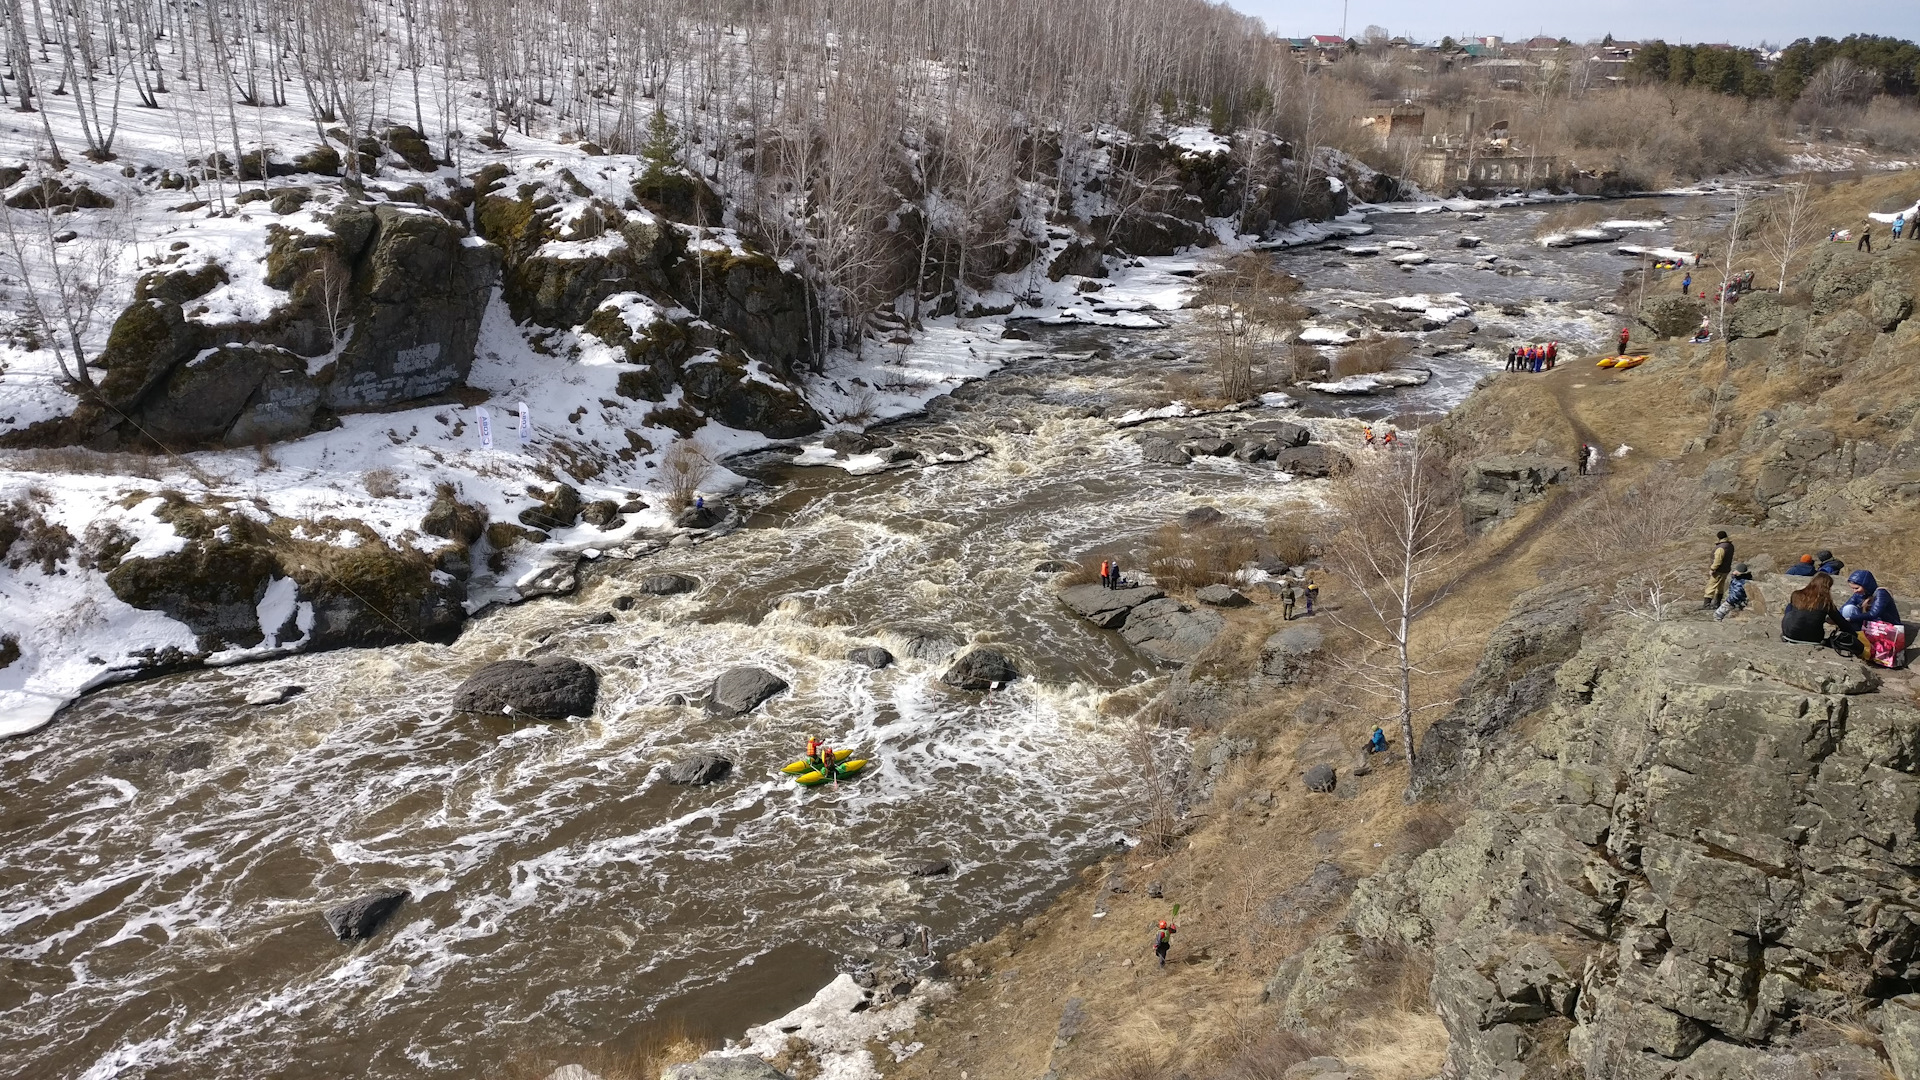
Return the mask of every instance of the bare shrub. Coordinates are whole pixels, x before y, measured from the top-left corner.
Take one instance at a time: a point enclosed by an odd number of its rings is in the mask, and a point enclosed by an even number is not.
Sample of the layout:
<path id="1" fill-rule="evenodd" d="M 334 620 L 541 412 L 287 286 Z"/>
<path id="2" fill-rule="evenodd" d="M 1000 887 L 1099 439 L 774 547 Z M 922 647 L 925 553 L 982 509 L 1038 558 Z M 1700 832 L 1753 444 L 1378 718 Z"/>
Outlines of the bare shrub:
<path id="1" fill-rule="evenodd" d="M 1325 356 L 1311 345 L 1295 341 L 1288 346 L 1284 358 L 1285 367 L 1290 382 L 1297 383 L 1311 381 L 1328 373 L 1329 365 Z"/>
<path id="2" fill-rule="evenodd" d="M 363 478 L 363 487 L 368 495 L 375 498 L 396 498 L 402 495 L 404 490 L 400 474 L 391 468 L 379 467 L 367 472 Z"/>
<path id="3" fill-rule="evenodd" d="M 1157 856 L 1171 850 L 1179 835 L 1179 819 L 1176 787 L 1179 769 L 1170 762 L 1180 751 L 1179 744 L 1153 720 L 1159 711 L 1150 707 L 1135 714 L 1126 734 L 1126 749 L 1134 772 L 1130 789 L 1136 796 L 1141 819 L 1136 828 L 1140 851 Z"/>
<path id="4" fill-rule="evenodd" d="M 1208 1080 L 1286 1080 L 1289 1068 L 1323 1054 L 1324 1048 L 1300 1032 L 1275 1026 L 1262 1026 L 1251 1030 L 1250 1036 L 1233 1049 L 1229 1056 L 1212 1069 L 1202 1074 Z"/>
<path id="5" fill-rule="evenodd" d="M 1174 591 L 1189 591 L 1213 584 L 1230 582 L 1238 572 L 1257 556 L 1260 538 L 1254 531 L 1244 526 L 1224 523 L 1196 529 L 1170 523 L 1156 531 L 1146 547 L 1145 563 L 1157 586 Z"/>
<path id="6" fill-rule="evenodd" d="M 39 564 L 44 574 L 53 575 L 58 563 L 69 558 L 76 539 L 64 526 L 47 520 L 37 509 L 25 502 L 16 502 L 0 506 L 0 558 L 4 558 L 6 567 L 16 570 L 30 564 Z"/>
<path id="7" fill-rule="evenodd" d="M 1317 556 L 1320 544 L 1319 537 L 1312 525 L 1298 518 L 1273 515 L 1266 522 L 1264 541 L 1267 552 L 1290 567 L 1302 565 Z"/>
<path id="8" fill-rule="evenodd" d="M 1595 201 L 1575 203 L 1547 212 L 1533 231 L 1537 238 L 1593 226 L 1614 216 L 1615 209 L 1612 203 Z"/>
<path id="9" fill-rule="evenodd" d="M 158 480 L 166 460 L 165 456 L 134 453 L 106 453 L 78 447 L 59 447 L 11 451 L 0 454 L 0 465 L 20 471 L 62 475 L 123 475 Z"/>
<path id="10" fill-rule="evenodd" d="M 1566 553 L 1584 568 L 1600 571 L 1618 566 L 1624 558 L 1642 565 L 1676 542 L 1692 538 L 1700 528 L 1704 517 L 1699 490 L 1689 481 L 1668 470 L 1658 470 L 1627 486 L 1600 485 L 1573 513 L 1564 532 Z"/>
<path id="11" fill-rule="evenodd" d="M 696 444 L 689 440 L 683 440 L 673 444 L 662 457 L 661 472 L 667 491 L 668 505 L 677 511 L 693 502 L 700 486 L 712 472 L 713 463 L 710 457 Z"/>
<path id="12" fill-rule="evenodd" d="M 1353 375 L 1376 373 L 1391 369 L 1413 352 L 1413 341 L 1403 338 L 1372 335 L 1341 348 L 1330 366 L 1333 377 L 1342 378 Z"/>

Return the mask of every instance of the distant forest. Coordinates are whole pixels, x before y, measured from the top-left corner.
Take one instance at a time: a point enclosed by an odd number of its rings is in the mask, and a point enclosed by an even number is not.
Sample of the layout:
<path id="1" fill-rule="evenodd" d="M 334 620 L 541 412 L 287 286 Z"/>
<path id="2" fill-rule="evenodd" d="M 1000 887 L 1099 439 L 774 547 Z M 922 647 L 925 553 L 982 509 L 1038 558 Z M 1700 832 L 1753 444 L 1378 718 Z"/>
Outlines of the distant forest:
<path id="1" fill-rule="evenodd" d="M 1661 41 L 1648 42 L 1636 53 L 1626 69 L 1630 79 L 1641 84 L 1673 84 L 1755 99 L 1770 98 L 1792 104 L 1811 97 L 1816 107 L 1863 103 L 1880 94 L 1911 99 L 1920 87 L 1920 46 L 1908 40 L 1872 35 L 1851 35 L 1838 40 L 1827 37 L 1797 40 L 1785 48 L 1771 68 L 1763 68 L 1752 51 L 1705 45 L 1670 45 Z"/>

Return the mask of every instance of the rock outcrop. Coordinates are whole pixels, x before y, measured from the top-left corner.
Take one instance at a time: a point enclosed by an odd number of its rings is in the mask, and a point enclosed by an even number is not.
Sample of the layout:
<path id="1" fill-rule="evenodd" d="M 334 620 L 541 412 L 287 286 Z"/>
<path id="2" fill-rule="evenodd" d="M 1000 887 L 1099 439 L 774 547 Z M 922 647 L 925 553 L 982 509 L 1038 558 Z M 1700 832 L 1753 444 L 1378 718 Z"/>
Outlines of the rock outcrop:
<path id="1" fill-rule="evenodd" d="M 1473 1080 L 1531 1077 L 1563 1059 L 1589 1077 L 1647 1080 L 1760 1076 L 1879 1075 L 1879 1055 L 1850 1041 L 1802 1039 L 1806 1026 L 1842 1016 L 1880 1033 L 1890 1057 L 1911 1053 L 1912 1011 L 1901 999 L 1920 975 L 1920 909 L 1910 870 L 1920 859 L 1920 711 L 1906 695 L 1879 694 L 1876 673 L 1830 652 L 1774 641 L 1770 623 L 1663 622 L 1587 632 L 1576 650 L 1566 621 L 1578 604 L 1563 598 L 1508 619 L 1462 708 L 1477 715 L 1532 709 L 1539 717 L 1528 740 L 1482 740 L 1477 766 L 1455 756 L 1462 780 L 1483 788 L 1472 813 L 1447 841 L 1415 858 L 1399 857 L 1357 887 L 1344 930 L 1315 944 L 1316 985 L 1333 984 L 1368 940 L 1432 954 L 1432 1000 L 1451 1037 L 1447 1075 Z M 1551 690 L 1496 705 L 1493 681 L 1530 675 L 1552 669 Z M 1312 990 L 1295 977 L 1270 988 L 1283 997 Z"/>
<path id="2" fill-rule="evenodd" d="M 1078 614 L 1104 629 L 1120 629 L 1125 625 L 1128 615 L 1143 604 L 1163 598 L 1165 594 L 1156 588 L 1144 587 L 1109 589 L 1096 583 L 1068 587 L 1059 592 L 1060 600 Z"/>
<path id="3" fill-rule="evenodd" d="M 1461 500 L 1462 520 L 1470 527 L 1483 525 L 1508 515 L 1516 508 L 1541 498 L 1549 487 L 1563 483 L 1575 471 L 1572 464 L 1535 455 L 1495 455 L 1469 463 L 1465 494 Z"/>
<path id="4" fill-rule="evenodd" d="M 1121 628 L 1122 638 L 1142 652 L 1163 664 L 1189 664 L 1226 626 L 1224 617 L 1214 611 L 1196 610 L 1171 598 L 1161 597 L 1134 608 Z"/>

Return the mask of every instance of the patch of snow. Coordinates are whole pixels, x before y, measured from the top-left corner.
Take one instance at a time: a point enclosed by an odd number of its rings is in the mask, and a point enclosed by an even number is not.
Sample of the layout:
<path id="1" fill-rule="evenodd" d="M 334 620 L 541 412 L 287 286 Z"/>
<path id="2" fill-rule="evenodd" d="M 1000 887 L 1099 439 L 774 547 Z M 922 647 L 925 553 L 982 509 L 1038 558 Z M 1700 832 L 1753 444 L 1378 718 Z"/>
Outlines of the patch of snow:
<path id="1" fill-rule="evenodd" d="M 1907 208 L 1886 213 L 1869 212 L 1867 217 L 1876 222 L 1890 224 L 1899 218 L 1904 218 L 1906 223 L 1910 230 L 1920 216 L 1920 200 L 1917 200 L 1913 205 Z"/>
<path id="2" fill-rule="evenodd" d="M 1176 128 L 1168 134 L 1167 141 L 1187 154 L 1204 156 L 1223 155 L 1231 152 L 1231 144 L 1229 140 L 1204 127 L 1189 126 Z"/>
<path id="3" fill-rule="evenodd" d="M 1321 393 L 1339 396 L 1362 396 L 1371 395 L 1381 390 L 1426 384 L 1431 379 L 1432 371 L 1425 369 L 1395 369 L 1382 372 L 1349 376 L 1335 381 L 1308 383 L 1309 388 Z"/>
<path id="4" fill-rule="evenodd" d="M 1344 344 L 1354 340 L 1354 333 L 1346 328 L 1313 326 L 1303 329 L 1295 339 L 1299 342 L 1312 345 L 1331 344 Z"/>

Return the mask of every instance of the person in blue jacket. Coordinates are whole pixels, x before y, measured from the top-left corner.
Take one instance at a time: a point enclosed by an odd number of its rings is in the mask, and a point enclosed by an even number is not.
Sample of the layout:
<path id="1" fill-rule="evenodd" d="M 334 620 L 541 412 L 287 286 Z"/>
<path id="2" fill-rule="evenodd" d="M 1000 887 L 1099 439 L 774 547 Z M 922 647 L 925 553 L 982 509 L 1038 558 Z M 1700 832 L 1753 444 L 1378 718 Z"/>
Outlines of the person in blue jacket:
<path id="1" fill-rule="evenodd" d="M 1785 575 L 1811 577 L 1818 571 L 1837 577 L 1844 565 L 1842 561 L 1836 559 L 1831 551 L 1824 549 L 1815 553 L 1801 556 L 1800 561 L 1787 569 Z"/>
<path id="2" fill-rule="evenodd" d="M 1896 623 L 1901 621 L 1897 607 L 1889 591 L 1878 586 L 1875 577 L 1867 570 L 1856 570 L 1846 578 L 1852 589 L 1852 595 L 1840 610 L 1841 621 L 1848 631 L 1858 631 L 1869 621 Z"/>

